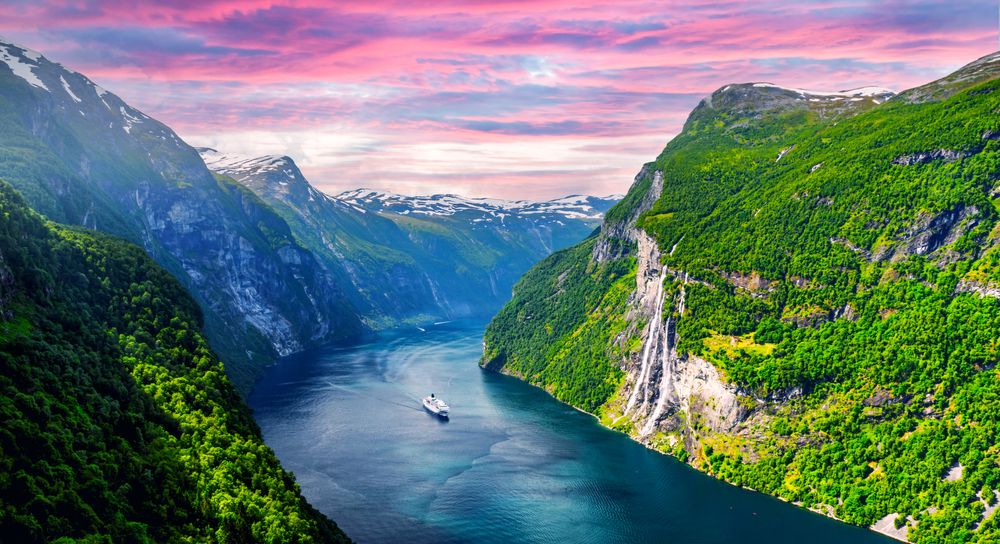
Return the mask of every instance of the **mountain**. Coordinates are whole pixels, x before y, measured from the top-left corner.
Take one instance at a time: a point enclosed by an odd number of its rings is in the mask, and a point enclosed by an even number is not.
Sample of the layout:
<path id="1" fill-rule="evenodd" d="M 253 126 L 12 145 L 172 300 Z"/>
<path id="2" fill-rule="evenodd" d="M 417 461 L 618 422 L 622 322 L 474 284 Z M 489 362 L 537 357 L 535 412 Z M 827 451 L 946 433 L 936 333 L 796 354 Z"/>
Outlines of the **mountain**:
<path id="1" fill-rule="evenodd" d="M 821 94 L 757 83 L 726 86 L 704 99 L 656 160 L 642 167 L 626 197 L 608 212 L 599 234 L 539 262 L 516 284 L 513 298 L 489 324 L 482 366 L 519 377 L 598 417 L 602 423 L 722 479 L 780 497 L 813 510 L 915 542 L 995 542 L 1000 540 L 1000 520 L 992 513 L 1000 500 L 999 414 L 1000 380 L 995 367 L 1000 353 L 1000 85 L 1000 55 L 994 53 L 938 81 L 894 96 L 876 89 Z"/>
<path id="2" fill-rule="evenodd" d="M 241 157 L 202 147 L 199 152 L 210 169 L 243 185 L 275 210 L 290 226 L 297 242 L 315 254 L 371 328 L 446 319 L 492 316 L 509 297 L 514 281 L 538 259 L 583 239 L 599 225 L 604 212 L 619 198 L 574 196 L 546 202 L 509 201 L 464 198 L 453 195 L 414 197 L 361 189 L 329 197 L 312 186 L 289 156 Z"/>
<path id="3" fill-rule="evenodd" d="M 200 331 L 203 324 L 199 308 L 182 286 L 138 247 L 107 235 L 48 223 L 28 209 L 23 199 L 7 184 L 0 182 L 0 412 L 4 421 L 0 434 L 0 536 L 4 542 L 220 542 L 348 542 L 338 527 L 307 504 L 291 474 L 284 471 Z"/>
<path id="4" fill-rule="evenodd" d="M 58 222 L 79 225 L 120 236 L 139 245 L 184 284 L 196 298 L 204 312 L 206 330 L 214 348 L 223 356 L 229 373 L 241 391 L 247 391 L 261 368 L 274 358 L 320 344 L 355 336 L 364 329 L 348 299 L 317 264 L 314 256 L 295 241 L 288 225 L 256 196 L 230 180 L 212 175 L 196 152 L 166 126 L 135 109 L 83 76 L 23 47 L 0 40 L 0 178 L 9 181 L 37 211 Z"/>

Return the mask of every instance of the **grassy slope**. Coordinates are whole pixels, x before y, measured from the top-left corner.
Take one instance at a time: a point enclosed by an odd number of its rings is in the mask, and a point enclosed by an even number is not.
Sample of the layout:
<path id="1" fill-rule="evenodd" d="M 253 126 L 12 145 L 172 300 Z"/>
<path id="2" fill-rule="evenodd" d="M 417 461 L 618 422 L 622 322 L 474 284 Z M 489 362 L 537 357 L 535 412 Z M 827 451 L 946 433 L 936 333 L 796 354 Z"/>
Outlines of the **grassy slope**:
<path id="1" fill-rule="evenodd" d="M 815 507 L 831 506 L 838 517 L 866 526 L 891 511 L 913 516 L 920 522 L 910 536 L 920 542 L 994 541 L 999 536 L 995 519 L 974 531 L 983 507 L 976 495 L 1000 487 L 996 400 L 1000 392 L 995 369 L 1000 312 L 996 299 L 959 292 L 959 281 L 998 282 L 997 211 L 992 195 L 1000 172 L 1000 144 L 982 136 L 999 128 L 1000 81 L 979 84 L 944 101 L 921 104 L 894 101 L 848 119 L 820 119 L 807 111 L 756 117 L 705 108 L 695 111 L 684 130 L 655 162 L 665 177 L 663 196 L 639 223 L 667 250 L 681 242 L 666 264 L 711 284 L 688 286 L 687 312 L 679 322 L 680 350 L 706 356 L 753 397 L 802 387 L 804 398 L 768 410 L 755 434 L 704 437 L 705 451 L 688 452 L 699 466 L 723 478 Z M 615 392 L 599 386 L 593 395 L 579 395 L 565 386 L 592 375 L 612 375 L 622 348 L 606 341 L 614 335 L 580 338 L 589 317 L 621 306 L 614 292 L 624 284 L 605 281 L 583 245 L 542 263 L 522 280 L 516 297 L 488 329 L 486 362 L 545 386 L 559 399 L 597 411 Z M 896 157 L 939 149 L 969 153 L 964 160 L 910 165 L 892 164 Z M 919 256 L 915 242 L 921 231 L 939 232 L 942 249 Z M 761 278 L 766 286 L 753 291 L 736 287 L 722 277 L 734 273 Z M 751 332 L 767 349 L 720 347 L 719 335 L 735 336 L 746 346 Z M 564 273 L 578 274 L 579 290 L 558 295 L 557 279 Z M 956 461 L 966 469 L 957 483 L 941 479 Z M 566 346 L 590 356 L 565 360 L 553 346 Z M 948 216 L 958 218 L 956 227 L 940 227 Z M 780 150 L 796 146 L 777 162 Z"/>
<path id="2" fill-rule="evenodd" d="M 179 284 L 136 247 L 111 237 L 45 224 L 7 185 L 0 185 L 0 391 L 0 412 L 5 423 L 0 431 L 0 534 L 12 542 L 43 542 L 63 537 L 88 541 L 266 541 L 279 542 L 347 541 L 337 526 L 307 505 L 291 475 L 281 468 L 200 332 L 201 312 Z"/>

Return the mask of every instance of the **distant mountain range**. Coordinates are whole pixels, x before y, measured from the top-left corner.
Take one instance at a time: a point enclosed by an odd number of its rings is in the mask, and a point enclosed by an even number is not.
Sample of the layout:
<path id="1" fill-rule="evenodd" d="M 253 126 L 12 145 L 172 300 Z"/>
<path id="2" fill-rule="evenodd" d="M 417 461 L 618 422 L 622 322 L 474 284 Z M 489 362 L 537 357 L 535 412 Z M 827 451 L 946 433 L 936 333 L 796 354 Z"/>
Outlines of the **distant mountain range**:
<path id="1" fill-rule="evenodd" d="M 286 156 L 242 157 L 203 147 L 199 150 L 208 167 L 219 175 L 229 177 L 256 194 L 289 224 L 297 242 L 317 256 L 328 273 L 336 278 L 366 324 L 374 328 L 464 317 L 489 317 L 509 298 L 512 287 L 518 277 L 542 256 L 582 240 L 598 226 L 604 213 L 620 196 L 599 197 L 572 196 L 544 202 L 465 198 L 454 195 L 408 196 L 366 189 L 351 190 L 334 196 L 325 195 L 310 184 L 292 158 Z"/>
<path id="2" fill-rule="evenodd" d="M 271 156 L 242 162 L 217 154 L 205 155 L 219 173 L 212 173 L 197 152 L 166 126 L 134 108 L 84 76 L 23 47 L 0 40 L 0 177 L 14 186 L 34 209 L 55 221 L 108 232 L 138 244 L 185 285 L 203 308 L 207 335 L 240 391 L 247 392 L 262 367 L 276 358 L 326 343 L 357 338 L 368 330 L 409 322 L 469 316 L 488 316 L 507 299 L 518 276 L 544 254 L 579 241 L 599 224 L 600 212 L 613 203 L 605 199 L 558 203 L 491 203 L 447 197 L 413 198 L 408 210 L 405 197 L 328 197 L 311 187 L 291 159 Z M 433 200 L 440 200 L 440 215 L 422 213 Z M 480 218 L 460 211 L 478 206 L 484 211 Z"/>

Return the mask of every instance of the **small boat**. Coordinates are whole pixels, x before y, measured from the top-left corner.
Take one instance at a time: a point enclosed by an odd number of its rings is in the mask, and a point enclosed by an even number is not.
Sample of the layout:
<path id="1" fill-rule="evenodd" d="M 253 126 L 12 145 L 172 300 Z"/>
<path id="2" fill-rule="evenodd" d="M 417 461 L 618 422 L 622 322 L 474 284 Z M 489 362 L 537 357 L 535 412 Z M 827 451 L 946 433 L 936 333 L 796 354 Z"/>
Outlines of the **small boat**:
<path id="1" fill-rule="evenodd" d="M 432 393 L 431 395 L 422 399 L 423 406 L 430 412 L 443 418 L 449 418 L 449 407 L 444 401 L 437 397 Z"/>

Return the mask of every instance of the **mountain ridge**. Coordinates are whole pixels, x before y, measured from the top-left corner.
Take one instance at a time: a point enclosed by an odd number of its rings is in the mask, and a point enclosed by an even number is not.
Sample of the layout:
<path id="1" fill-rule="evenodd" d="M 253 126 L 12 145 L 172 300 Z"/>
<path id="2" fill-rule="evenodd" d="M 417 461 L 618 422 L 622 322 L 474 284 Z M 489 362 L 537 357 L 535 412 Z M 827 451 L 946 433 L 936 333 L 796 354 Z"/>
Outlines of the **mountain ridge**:
<path id="1" fill-rule="evenodd" d="M 207 164 L 220 175 L 228 176 L 266 201 L 290 224 L 298 242 L 319 256 L 326 271 L 345 287 L 345 293 L 369 326 L 375 329 L 464 317 L 489 317 L 508 297 L 515 280 L 538 258 L 588 236 L 614 201 L 593 197 L 565 198 L 539 203 L 458 197 L 454 195 L 406 196 L 383 191 L 358 189 L 329 196 L 312 186 L 290 156 L 244 157 L 207 148 L 199 148 Z"/>
<path id="2" fill-rule="evenodd" d="M 226 369 L 245 393 L 263 366 L 279 356 L 320 344 L 356 336 L 363 328 L 347 300 L 313 262 L 313 256 L 294 241 L 286 224 L 257 197 L 211 174 L 196 151 L 165 125 L 139 111 L 85 77 L 48 60 L 42 55 L 9 43 L 0 43 L 0 174 L 20 191 L 34 208 L 55 221 L 104 231 L 140 245 L 156 260 L 184 282 L 202 306 L 213 347 L 226 359 Z"/>
<path id="3" fill-rule="evenodd" d="M 1000 479 L 994 454 L 972 444 L 997 444 L 997 417 L 989 407 L 1000 390 L 993 366 L 999 355 L 991 343 L 1000 333 L 998 242 L 1000 150 L 996 144 L 1000 54 L 990 55 L 920 89 L 936 89 L 933 100 L 910 101 L 913 89 L 882 101 L 858 100 L 855 107 L 820 107 L 790 91 L 750 85 L 723 87 L 702 101 L 656 160 L 643 167 L 626 197 L 607 213 L 600 234 L 540 262 L 516 284 L 514 298 L 486 328 L 483 367 L 521 377 L 643 443 L 730 482 L 769 493 L 824 514 L 916 542 L 964 541 L 993 542 L 999 533 L 997 518 L 981 515 Z"/>

